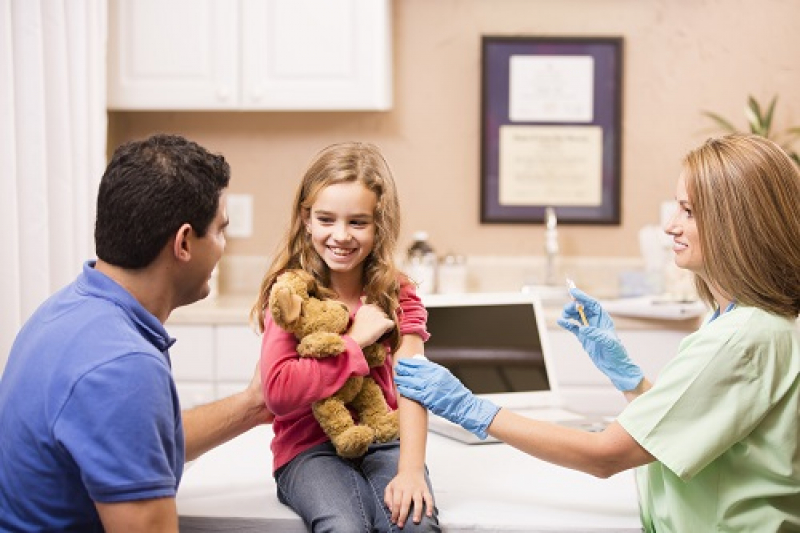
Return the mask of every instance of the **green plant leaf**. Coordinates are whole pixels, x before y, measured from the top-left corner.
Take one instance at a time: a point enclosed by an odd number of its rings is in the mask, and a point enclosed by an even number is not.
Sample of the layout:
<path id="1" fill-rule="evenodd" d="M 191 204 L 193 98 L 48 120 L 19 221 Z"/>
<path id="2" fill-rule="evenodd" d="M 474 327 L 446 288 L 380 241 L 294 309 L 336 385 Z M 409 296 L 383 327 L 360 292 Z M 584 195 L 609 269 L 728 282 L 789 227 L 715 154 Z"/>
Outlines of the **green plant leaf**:
<path id="1" fill-rule="evenodd" d="M 752 96 L 748 96 L 748 103 L 744 110 L 744 114 L 749 125 L 751 133 L 764 136 L 763 132 L 764 130 L 763 125 L 763 121 L 760 108 L 758 103 Z"/>
<path id="2" fill-rule="evenodd" d="M 704 111 L 703 114 L 714 121 L 717 125 L 719 127 L 724 130 L 729 132 L 734 133 L 738 131 L 736 127 L 730 122 L 726 119 L 719 115 L 719 114 L 707 111 Z"/>
<path id="3" fill-rule="evenodd" d="M 771 133 L 772 123 L 774 112 L 777 101 L 777 95 L 774 95 L 769 105 L 766 113 L 763 119 L 764 135 L 765 137 L 770 138 Z"/>
<path id="4" fill-rule="evenodd" d="M 791 127 L 772 138 L 772 130 L 778 96 L 773 96 L 764 114 L 758 102 L 752 95 L 748 95 L 747 104 L 744 111 L 750 133 L 773 140 L 780 145 L 800 164 L 797 153 L 789 151 L 789 147 L 800 139 L 800 126 Z M 717 113 L 702 110 L 703 115 L 713 120 L 720 129 L 730 133 L 735 133 L 739 131 L 732 123 Z"/>
<path id="5" fill-rule="evenodd" d="M 783 135 L 784 139 L 785 139 L 782 144 L 785 148 L 793 145 L 797 141 L 800 136 L 800 127 L 795 127 L 786 130 Z"/>

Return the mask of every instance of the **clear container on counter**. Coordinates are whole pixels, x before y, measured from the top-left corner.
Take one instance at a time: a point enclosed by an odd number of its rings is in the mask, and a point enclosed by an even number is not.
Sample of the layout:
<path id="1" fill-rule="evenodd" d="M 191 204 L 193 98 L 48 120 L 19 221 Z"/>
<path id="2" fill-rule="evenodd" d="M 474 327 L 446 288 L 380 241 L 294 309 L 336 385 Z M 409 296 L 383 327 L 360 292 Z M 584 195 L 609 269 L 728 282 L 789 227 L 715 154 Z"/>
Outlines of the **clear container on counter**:
<path id="1" fill-rule="evenodd" d="M 439 263 L 438 267 L 437 288 L 438 292 L 444 294 L 463 293 L 467 292 L 467 268 L 466 259 L 463 255 L 453 254 L 451 253 L 444 256 Z"/>
<path id="2" fill-rule="evenodd" d="M 413 241 L 407 250 L 405 266 L 405 272 L 417 285 L 417 292 L 420 294 L 430 294 L 436 292 L 437 264 L 438 260 L 435 252 L 428 240 L 429 238 L 428 233 L 424 231 L 418 231 L 413 234 Z"/>

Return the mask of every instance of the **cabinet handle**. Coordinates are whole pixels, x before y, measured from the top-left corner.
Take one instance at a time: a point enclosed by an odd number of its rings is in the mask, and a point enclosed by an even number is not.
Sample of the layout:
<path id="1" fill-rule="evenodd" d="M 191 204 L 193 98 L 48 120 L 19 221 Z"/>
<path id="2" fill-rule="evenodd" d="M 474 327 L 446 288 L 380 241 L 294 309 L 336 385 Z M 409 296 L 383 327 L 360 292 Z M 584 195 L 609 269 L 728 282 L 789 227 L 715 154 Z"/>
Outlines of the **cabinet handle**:
<path id="1" fill-rule="evenodd" d="M 230 97 L 230 91 L 229 87 L 225 86 L 223 86 L 218 88 L 217 93 L 218 99 L 222 101 L 227 101 Z"/>
<path id="2" fill-rule="evenodd" d="M 254 89 L 251 94 L 251 97 L 254 102 L 257 102 L 261 100 L 265 92 L 263 87 L 258 89 Z"/>

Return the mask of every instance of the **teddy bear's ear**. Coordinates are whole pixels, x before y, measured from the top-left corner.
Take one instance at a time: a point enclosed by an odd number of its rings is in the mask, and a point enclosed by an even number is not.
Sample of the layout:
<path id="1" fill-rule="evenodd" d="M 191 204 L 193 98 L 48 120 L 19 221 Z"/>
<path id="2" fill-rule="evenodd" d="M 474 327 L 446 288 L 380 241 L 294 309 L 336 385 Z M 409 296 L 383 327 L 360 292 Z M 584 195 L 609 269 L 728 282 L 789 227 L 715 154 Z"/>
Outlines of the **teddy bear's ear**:
<path id="1" fill-rule="evenodd" d="M 299 318 L 302 305 L 302 298 L 291 291 L 287 288 L 279 288 L 276 297 L 276 303 L 284 319 L 288 324 L 292 324 Z"/>

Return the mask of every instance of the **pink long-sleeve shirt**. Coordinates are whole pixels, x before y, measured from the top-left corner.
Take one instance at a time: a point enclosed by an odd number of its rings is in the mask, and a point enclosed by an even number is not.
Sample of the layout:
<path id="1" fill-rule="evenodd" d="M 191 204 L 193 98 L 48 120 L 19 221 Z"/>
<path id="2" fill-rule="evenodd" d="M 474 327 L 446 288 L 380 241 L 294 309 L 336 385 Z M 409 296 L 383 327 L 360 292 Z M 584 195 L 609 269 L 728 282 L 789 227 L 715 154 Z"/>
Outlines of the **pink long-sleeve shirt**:
<path id="1" fill-rule="evenodd" d="M 265 316 L 261 355 L 261 373 L 265 403 L 275 416 L 273 424 L 274 437 L 271 446 L 273 457 L 273 472 L 290 461 L 299 454 L 311 447 L 329 440 L 314 417 L 311 407 L 314 402 L 329 397 L 341 388 L 347 379 L 353 376 L 371 376 L 379 386 L 390 409 L 398 409 L 393 380 L 393 356 L 389 353 L 383 366 L 370 369 L 358 344 L 347 335 L 343 335 L 347 347 L 342 354 L 324 359 L 302 358 L 297 353 L 297 338 L 274 323 L 268 312 Z M 426 330 L 427 312 L 412 284 L 404 284 L 400 291 L 398 315 L 401 335 L 416 334 L 426 342 L 430 334 Z M 357 309 L 351 311 L 351 322 Z"/>

